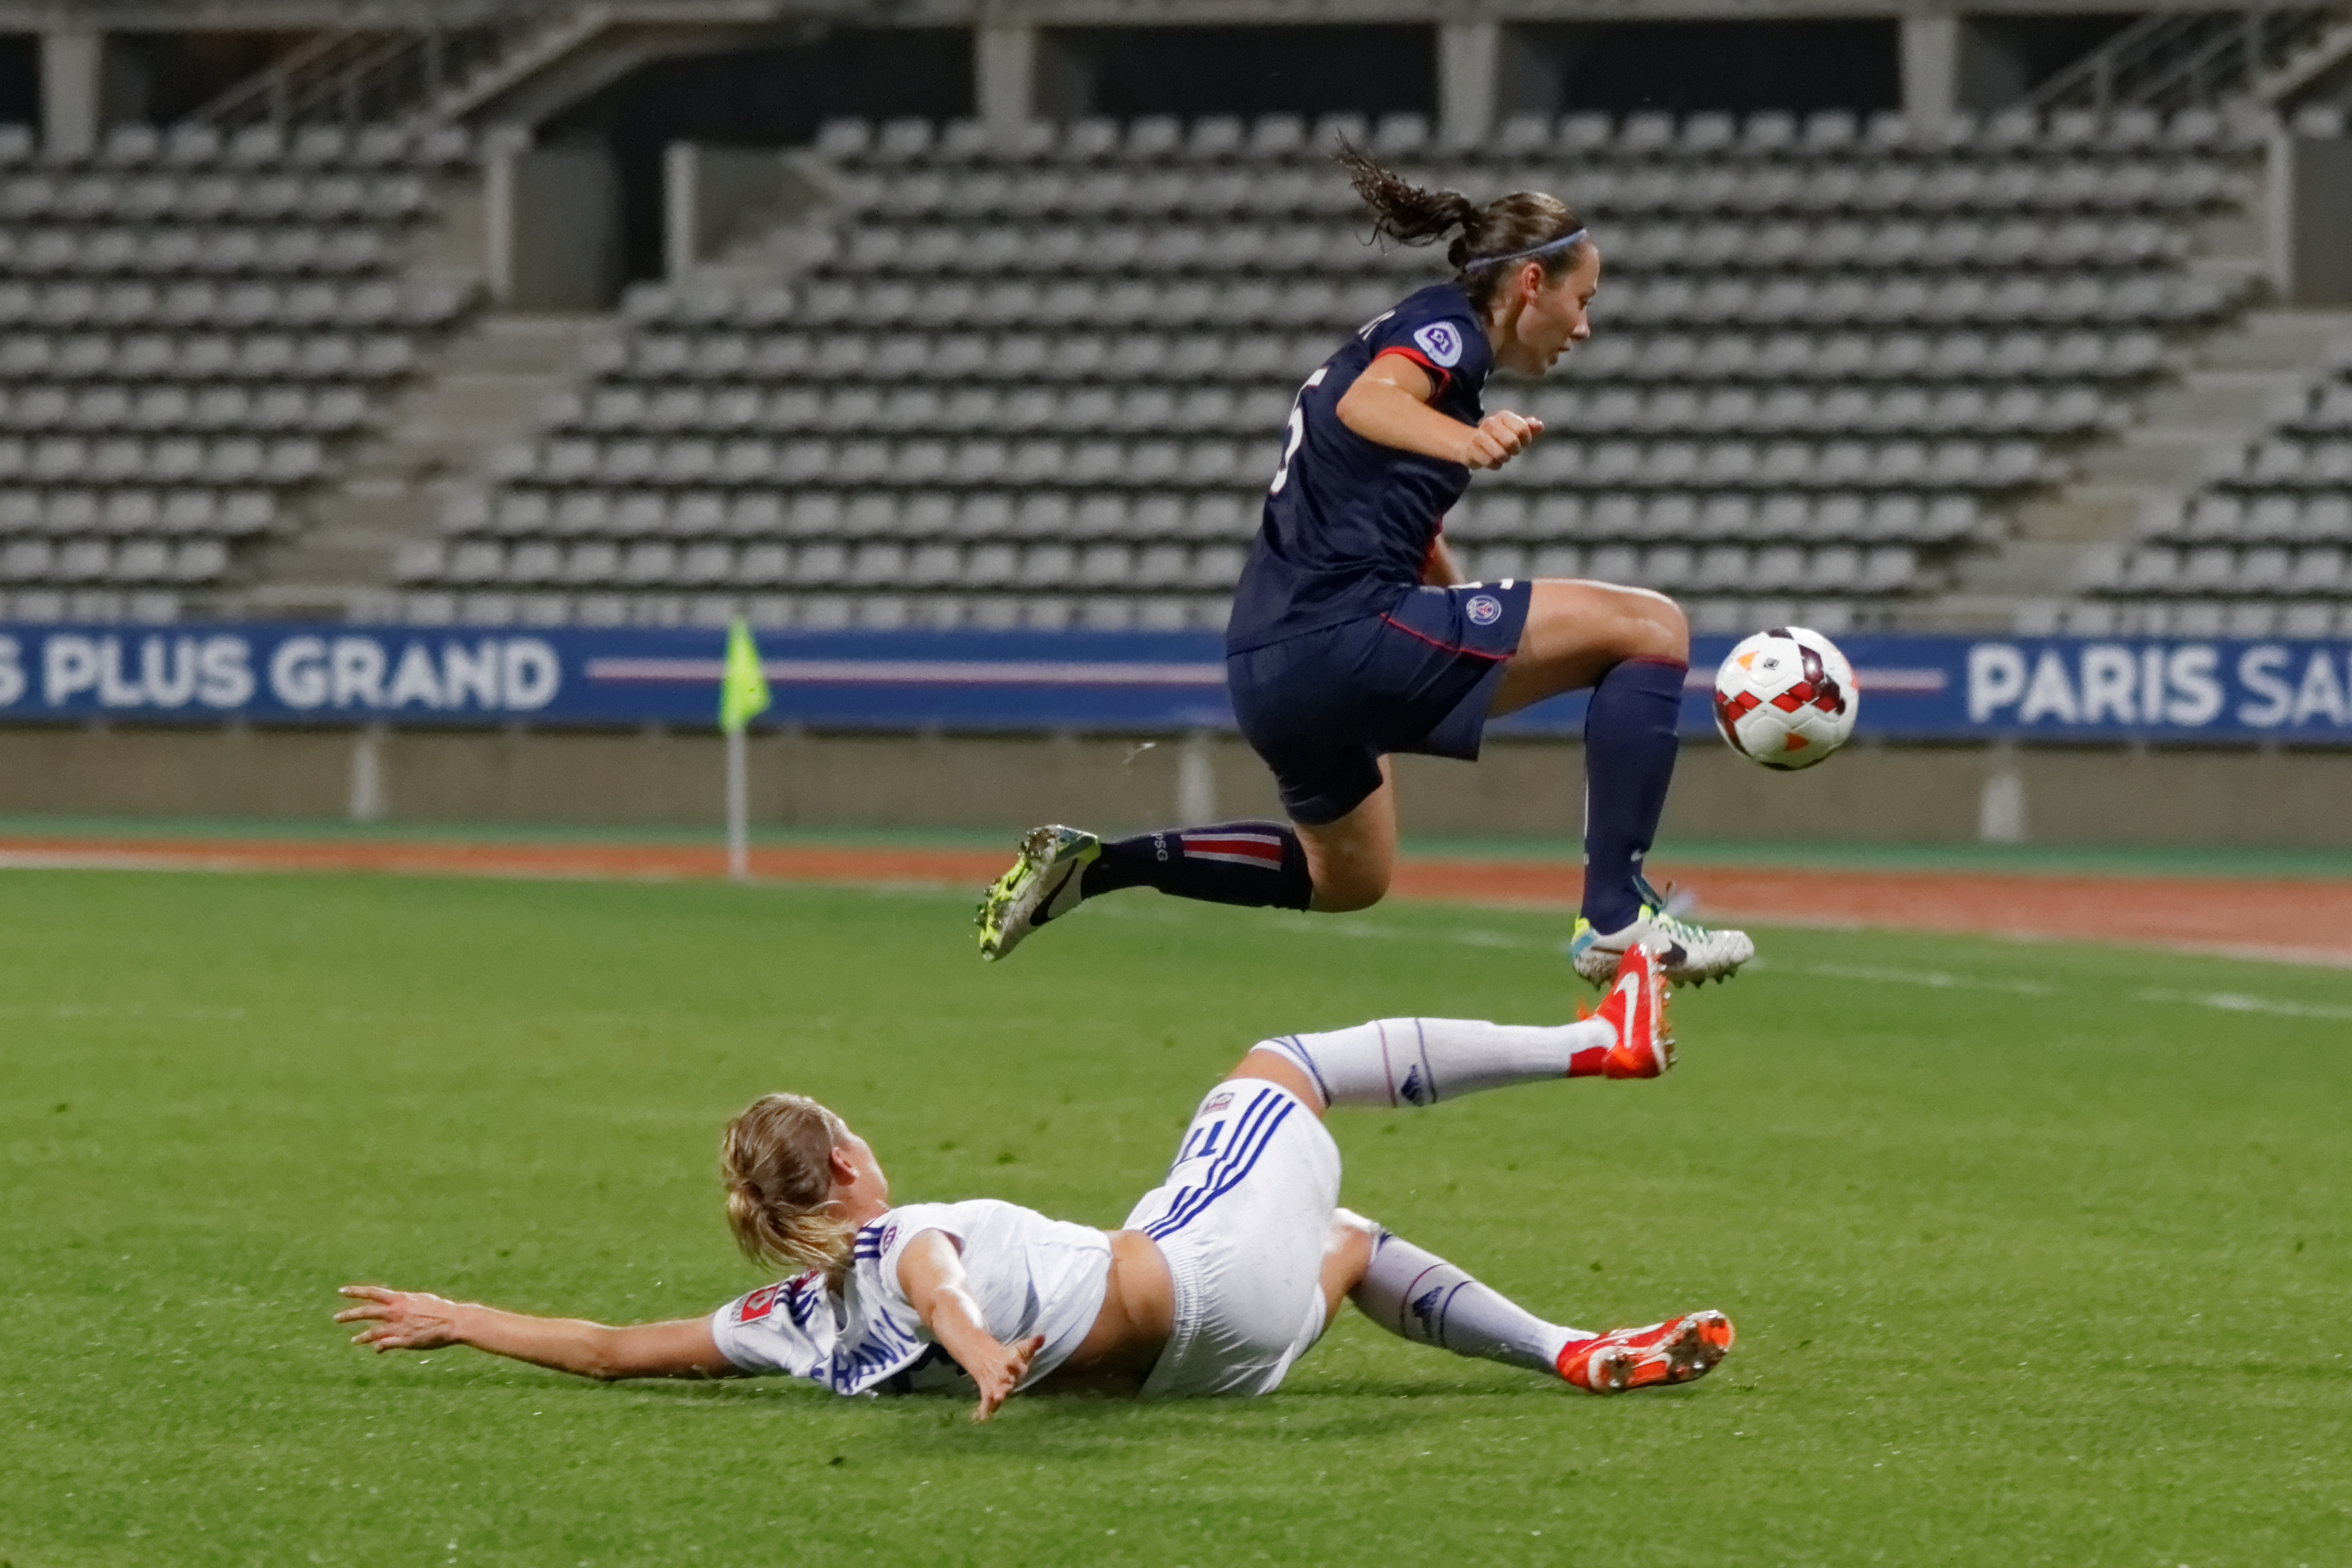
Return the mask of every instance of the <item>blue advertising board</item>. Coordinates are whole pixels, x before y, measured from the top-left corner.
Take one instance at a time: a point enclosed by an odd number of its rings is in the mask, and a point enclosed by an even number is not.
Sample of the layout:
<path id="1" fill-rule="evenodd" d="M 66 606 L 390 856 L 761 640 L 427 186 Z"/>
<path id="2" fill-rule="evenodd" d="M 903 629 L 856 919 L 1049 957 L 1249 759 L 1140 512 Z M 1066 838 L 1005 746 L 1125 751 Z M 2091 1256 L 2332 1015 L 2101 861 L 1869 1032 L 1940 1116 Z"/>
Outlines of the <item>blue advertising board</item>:
<path id="1" fill-rule="evenodd" d="M 263 623 L 0 624 L 0 721 L 240 722 L 341 725 L 707 726 L 714 721 L 724 633 L 717 629 L 474 628 Z M 2352 642 L 1853 634 L 1837 639 L 1855 668 L 1862 698 L 1858 734 L 1893 738 L 2352 743 Z M 776 704 L 761 725 L 854 729 L 1168 731 L 1233 727 L 1219 638 L 1201 633 L 772 632 L 759 639 Z M 1494 726 L 1496 734 L 1575 734 L 1584 702 L 1574 695 L 1538 705 Z M 1684 717 L 1686 733 L 1707 731 L 1709 675 L 1733 639 L 1699 637 Z"/>

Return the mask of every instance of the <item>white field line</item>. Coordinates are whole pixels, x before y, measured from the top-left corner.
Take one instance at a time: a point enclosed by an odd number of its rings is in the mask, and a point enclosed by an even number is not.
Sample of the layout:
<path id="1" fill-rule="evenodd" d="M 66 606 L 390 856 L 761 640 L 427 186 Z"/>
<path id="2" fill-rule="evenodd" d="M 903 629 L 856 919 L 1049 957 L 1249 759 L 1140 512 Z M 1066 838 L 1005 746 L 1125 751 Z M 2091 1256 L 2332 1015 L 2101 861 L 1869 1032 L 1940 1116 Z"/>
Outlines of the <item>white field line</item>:
<path id="1" fill-rule="evenodd" d="M 513 863 L 464 864 L 421 854 L 417 859 L 330 865 L 280 862 L 226 852 L 216 854 L 134 851 L 0 851 L 0 870 L 96 871 L 224 874 L 334 874 L 446 877 L 536 882 L 615 882 L 659 883 L 721 880 L 717 870 L 705 873 L 664 867 L 625 868 L 585 864 L 517 865 Z M 833 878 L 754 876 L 751 883 L 782 887 L 817 884 L 887 893 L 926 893 L 966 887 L 969 879 L 919 876 Z"/>
<path id="2" fill-rule="evenodd" d="M 663 883 L 714 879 L 660 867 L 631 870 L 588 866 L 467 866 L 436 862 L 330 868 L 283 864 L 225 852 L 217 856 L 163 852 L 78 851 L 0 851 L 0 870 L 80 870 L 267 874 L 296 874 L 331 868 L 354 874 L 476 877 L 516 881 Z M 2180 942 L 2032 928 L 2008 928 L 1952 933 L 2032 946 L 2050 942 L 2082 943 L 2308 967 L 2352 969 L 2352 953 L 2328 948 L 2299 948 L 2252 944 Z M 1268 916 L 1281 929 L 1361 939 L 1405 940 L 1532 950 L 1557 945 L 1492 931 L 1407 932 L 1287 913 Z M 902 894 L 963 888 L 967 880 L 906 876 L 846 878 L 753 877 L 752 883 L 780 886 L 818 884 Z M 1883 925 L 1845 918 L 1768 913 L 1745 918 L 1793 929 L 1845 932 L 1892 930 L 1933 934 L 1945 928 L 1891 924 Z M 1538 912 L 1571 908 L 1566 902 L 1498 899 L 1472 903 L 1452 900 L 1429 900 L 1459 907 Z M 1122 904 L 1097 907 L 1097 914 L 1125 919 L 1172 920 L 1178 917 Z M 1872 978 L 1936 987 L 1935 979 L 1894 981 L 1891 976 L 1829 976 L 1825 977 Z M 2016 988 L 1952 978 L 1949 986 L 1963 988 Z M 1737 914 L 1711 910 L 1713 919 L 1743 918 Z"/>
<path id="3" fill-rule="evenodd" d="M 1979 990 L 2029 996 L 2058 995 L 2061 988 L 2042 981 L 1957 975 L 1941 971 L 1917 971 L 1889 967 L 1824 963 L 1804 963 L 1790 967 L 1797 972 L 1811 976 L 1863 982 L 1906 985 L 1937 989 Z M 1763 967 L 1764 960 L 1752 960 L 1750 967 Z"/>
<path id="4" fill-rule="evenodd" d="M 65 870 L 225 874 L 310 874 L 320 873 L 481 878 L 533 881 L 607 881 L 661 882 L 684 880 L 684 873 L 660 869 L 622 871 L 601 867 L 463 866 L 423 858 L 416 862 L 335 866 L 282 862 L 226 852 L 218 855 L 128 851 L 0 852 L 0 870 Z"/>
<path id="5" fill-rule="evenodd" d="M 2153 941 L 2124 944 L 2197 956 L 2215 956 L 2244 961 L 2258 961 L 2308 967 L 2352 968 L 2352 956 L 2341 951 L 2320 948 L 2294 948 L 2239 944 L 2195 944 Z"/>
<path id="6" fill-rule="evenodd" d="M 608 865 L 463 864 L 423 855 L 415 860 L 329 865 L 280 862 L 227 852 L 216 855 L 123 851 L 0 852 L 0 870 L 83 871 L 224 874 L 327 874 L 444 877 L 532 882 L 609 882 L 662 883 L 722 880 L 717 871 L 706 873 L 665 867 L 620 868 Z M 917 877 L 830 879 L 753 876 L 750 881 L 781 887 L 818 883 L 877 892 L 932 892 L 964 885 L 961 881 Z"/>
<path id="7" fill-rule="evenodd" d="M 1945 971 L 1813 962 L 1780 964 L 1760 956 L 1743 967 L 1748 971 L 1790 973 L 1848 981 L 2037 997 L 2063 995 L 2072 988 L 2032 978 L 1960 975 Z M 1433 932 L 1369 925 L 1346 925 L 1305 915 L 1281 915 L 1272 920 L 1279 928 L 1295 934 L 1535 951 L 1558 951 L 1560 943 L 1478 928 Z M 2198 1006 L 2224 1011 L 2265 1013 L 2278 1016 L 2352 1020 L 2352 1006 L 2309 1004 L 2231 993 L 2189 993 L 2144 989 L 2131 999 L 2163 1006 Z M 1118 918 L 1169 923 L 1182 917 L 1173 912 L 1104 904 L 1097 912 Z M 2231 956 L 2281 959 L 2275 949 L 2242 949 Z"/>
<path id="8" fill-rule="evenodd" d="M 1946 971 L 1814 962 L 1780 964 L 1760 956 L 1745 966 L 1749 971 L 1793 974 L 1853 982 L 2036 997 L 2064 995 L 2073 988 L 2029 978 L 1963 975 Z M 1270 922 L 1287 933 L 1344 939 L 1437 944 L 1531 952 L 1556 952 L 1560 943 L 1482 928 L 1431 931 L 1339 922 L 1300 915 L 1278 914 Z M 2309 1003 L 2231 992 L 2198 993 L 2143 988 L 2128 999 L 2162 1007 L 2191 1006 L 2229 1012 L 2352 1022 L 2352 1005 Z M 151 1008 L 145 1004 L 63 1004 L 47 1005 L 0 1004 L 0 1018 L 52 1019 L 158 1018 L 188 1020 L 242 1019 L 249 1015 L 241 1008 Z M 1186 922 L 1184 912 L 1144 904 L 1097 904 L 1093 916 L 1129 923 L 1170 925 Z M 331 1009 L 329 1015 L 341 1021 L 382 1021 L 392 1015 L 349 1013 Z M 871 891 L 885 893 L 911 891 L 903 884 L 877 884 Z M 593 1015 L 603 1020 L 644 1021 L 630 1015 Z"/>
<path id="9" fill-rule="evenodd" d="M 1823 916 L 1771 911 L 1744 913 L 1709 906 L 1706 919 L 1719 925 L 1736 921 L 1801 930 L 1842 933 L 1882 931 L 1979 937 L 2029 946 L 2050 943 L 2085 944 L 2173 953 L 2184 956 L 2336 969 L 2352 968 L 2352 951 L 2322 947 L 2293 947 L 2262 944 L 2183 941 L 2037 927 L 1960 928 L 1917 925 L 1898 921 L 1877 923 L 1843 916 Z M 1572 904 L 1496 899 L 1475 903 L 1449 900 L 1455 907 L 1539 912 L 1573 909 Z"/>
<path id="10" fill-rule="evenodd" d="M 0 852 L 0 870 L 79 870 L 214 873 L 238 873 L 268 869 L 255 861 L 227 852 L 216 857 L 177 853 L 123 851 L 8 851 Z"/>
<path id="11" fill-rule="evenodd" d="M 2352 1007 L 2302 1003 L 2283 998 L 2257 997 L 2236 993 L 2187 993 L 2152 988 L 2137 993 L 2135 999 L 2159 1005 L 2195 1005 L 2224 1011 L 2352 1021 Z"/>

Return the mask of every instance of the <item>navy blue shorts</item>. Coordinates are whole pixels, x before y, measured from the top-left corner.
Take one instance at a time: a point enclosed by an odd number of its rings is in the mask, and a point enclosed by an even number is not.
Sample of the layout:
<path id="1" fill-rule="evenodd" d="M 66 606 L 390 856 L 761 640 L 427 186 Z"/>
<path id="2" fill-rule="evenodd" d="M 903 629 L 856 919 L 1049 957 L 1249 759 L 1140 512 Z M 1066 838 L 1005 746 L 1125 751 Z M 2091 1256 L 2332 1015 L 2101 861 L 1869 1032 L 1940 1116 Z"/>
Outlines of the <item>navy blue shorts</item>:
<path id="1" fill-rule="evenodd" d="M 1308 825 L 1328 824 L 1355 809 L 1381 785 L 1379 758 L 1387 752 L 1414 752 L 1473 760 L 1479 752 L 1488 705 L 1508 659 L 1517 650 L 1529 607 L 1532 583 L 1510 580 L 1500 583 L 1411 589 L 1390 611 L 1228 656 L 1228 680 L 1240 731 L 1275 774 L 1285 806 L 1293 821 Z"/>

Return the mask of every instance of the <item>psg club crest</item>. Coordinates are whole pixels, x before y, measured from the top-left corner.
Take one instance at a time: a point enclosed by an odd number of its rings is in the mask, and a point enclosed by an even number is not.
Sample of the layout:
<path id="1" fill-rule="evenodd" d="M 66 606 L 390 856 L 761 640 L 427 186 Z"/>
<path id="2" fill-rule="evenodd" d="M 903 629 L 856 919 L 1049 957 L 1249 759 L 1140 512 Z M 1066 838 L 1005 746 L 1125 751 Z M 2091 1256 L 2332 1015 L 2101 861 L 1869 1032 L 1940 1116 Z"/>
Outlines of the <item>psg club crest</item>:
<path id="1" fill-rule="evenodd" d="M 1415 342 L 1439 367 L 1451 368 L 1459 361 L 1463 350 L 1463 340 L 1457 329 L 1449 323 L 1436 322 L 1419 329 L 1412 335 Z"/>
<path id="2" fill-rule="evenodd" d="M 1469 599 L 1465 607 L 1466 614 L 1472 622 L 1480 626 L 1491 625 L 1500 618 L 1502 612 L 1500 602 L 1491 596 L 1481 594 Z"/>

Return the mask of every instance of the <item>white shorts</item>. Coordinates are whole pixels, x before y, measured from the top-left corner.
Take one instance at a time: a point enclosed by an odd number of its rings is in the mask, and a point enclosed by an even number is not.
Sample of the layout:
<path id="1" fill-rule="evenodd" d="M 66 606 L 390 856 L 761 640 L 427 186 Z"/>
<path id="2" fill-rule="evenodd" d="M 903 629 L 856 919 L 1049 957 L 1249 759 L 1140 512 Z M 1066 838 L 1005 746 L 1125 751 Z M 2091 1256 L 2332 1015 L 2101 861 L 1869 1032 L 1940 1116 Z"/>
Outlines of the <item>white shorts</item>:
<path id="1" fill-rule="evenodd" d="M 1278 1386 L 1291 1364 L 1315 1343 L 1325 1327 L 1325 1305 L 1318 1283 L 1325 1244 L 1337 1203 L 1340 1169 L 1339 1151 L 1312 1108 L 1282 1086 L 1259 1079 L 1234 1079 L 1222 1083 L 1202 1101 L 1163 1184 L 1139 1200 L 1125 1225 L 1152 1237 L 1168 1263 L 1174 1283 L 1174 1333 L 1141 1391 L 1145 1399 L 1269 1392 Z"/>

